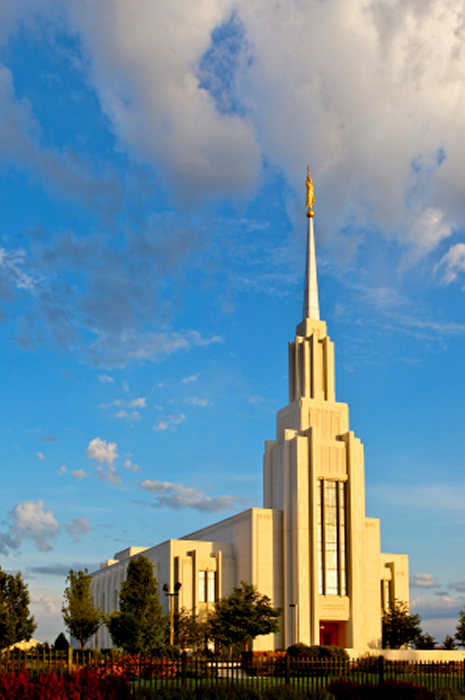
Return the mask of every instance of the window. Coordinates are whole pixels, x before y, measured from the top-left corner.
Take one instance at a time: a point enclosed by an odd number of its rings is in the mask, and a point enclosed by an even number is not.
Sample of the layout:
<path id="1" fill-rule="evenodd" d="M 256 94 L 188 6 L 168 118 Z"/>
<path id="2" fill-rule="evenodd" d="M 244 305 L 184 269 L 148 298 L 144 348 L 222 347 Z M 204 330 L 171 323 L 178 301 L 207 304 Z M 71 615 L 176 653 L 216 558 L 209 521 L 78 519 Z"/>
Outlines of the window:
<path id="1" fill-rule="evenodd" d="M 208 571 L 199 571 L 198 578 L 198 598 L 199 602 L 215 602 L 216 598 L 216 572 L 207 570 Z"/>
<path id="2" fill-rule="evenodd" d="M 199 602 L 206 602 L 206 572 L 204 571 L 199 571 L 198 578 L 198 598 Z"/>
<path id="3" fill-rule="evenodd" d="M 321 479 L 318 485 L 317 503 L 318 513 L 318 552 L 319 574 L 319 593 L 325 595 L 347 595 L 346 539 L 345 482 Z"/>
<path id="4" fill-rule="evenodd" d="M 216 576 L 214 571 L 207 571 L 208 579 L 207 598 L 208 602 L 215 602 L 215 582 Z"/>

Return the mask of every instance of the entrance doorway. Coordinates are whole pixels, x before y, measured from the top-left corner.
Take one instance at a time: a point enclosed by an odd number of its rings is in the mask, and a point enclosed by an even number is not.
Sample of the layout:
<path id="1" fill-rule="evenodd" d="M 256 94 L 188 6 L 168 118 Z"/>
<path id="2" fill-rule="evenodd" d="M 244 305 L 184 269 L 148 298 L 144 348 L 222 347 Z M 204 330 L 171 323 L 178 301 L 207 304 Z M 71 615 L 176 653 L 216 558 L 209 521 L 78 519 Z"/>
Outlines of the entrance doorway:
<path id="1" fill-rule="evenodd" d="M 320 621 L 320 644 L 327 646 L 346 646 L 346 632 L 347 622 L 330 622 Z"/>

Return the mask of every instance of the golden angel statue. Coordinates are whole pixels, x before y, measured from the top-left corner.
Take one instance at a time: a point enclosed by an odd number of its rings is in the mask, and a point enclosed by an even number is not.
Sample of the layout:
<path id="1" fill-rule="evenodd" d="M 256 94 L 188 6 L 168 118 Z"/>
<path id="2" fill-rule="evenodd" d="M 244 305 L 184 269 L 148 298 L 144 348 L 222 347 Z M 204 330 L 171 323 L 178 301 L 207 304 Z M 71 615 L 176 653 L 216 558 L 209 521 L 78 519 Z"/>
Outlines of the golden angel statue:
<path id="1" fill-rule="evenodd" d="M 312 218 L 314 215 L 313 207 L 315 202 L 313 182 L 310 175 L 310 169 L 307 165 L 306 189 L 307 197 L 306 196 L 307 216 L 308 218 Z"/>

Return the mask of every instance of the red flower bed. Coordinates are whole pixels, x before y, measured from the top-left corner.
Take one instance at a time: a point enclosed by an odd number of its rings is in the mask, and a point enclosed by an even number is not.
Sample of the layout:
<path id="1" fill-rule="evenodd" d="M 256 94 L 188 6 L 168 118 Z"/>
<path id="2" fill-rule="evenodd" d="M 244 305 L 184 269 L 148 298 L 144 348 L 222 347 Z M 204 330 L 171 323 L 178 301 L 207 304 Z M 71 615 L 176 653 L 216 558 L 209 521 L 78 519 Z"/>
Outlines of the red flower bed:
<path id="1" fill-rule="evenodd" d="M 146 659 L 130 656 L 125 656 L 107 663 L 99 668 L 100 675 L 105 676 L 109 675 L 114 676 L 120 676 L 127 679 L 140 678 L 144 679 L 157 678 L 171 679 L 176 677 L 178 671 L 177 666 L 173 661 L 165 659 Z"/>
<path id="2" fill-rule="evenodd" d="M 43 673 L 34 678 L 27 671 L 18 673 L 0 673 L 0 700 L 80 700 L 84 698 L 88 700 L 126 700 L 131 696 L 126 678 L 119 676 L 104 676 L 94 669 L 87 669 L 74 672 L 70 675 L 61 675 L 54 673 Z"/>

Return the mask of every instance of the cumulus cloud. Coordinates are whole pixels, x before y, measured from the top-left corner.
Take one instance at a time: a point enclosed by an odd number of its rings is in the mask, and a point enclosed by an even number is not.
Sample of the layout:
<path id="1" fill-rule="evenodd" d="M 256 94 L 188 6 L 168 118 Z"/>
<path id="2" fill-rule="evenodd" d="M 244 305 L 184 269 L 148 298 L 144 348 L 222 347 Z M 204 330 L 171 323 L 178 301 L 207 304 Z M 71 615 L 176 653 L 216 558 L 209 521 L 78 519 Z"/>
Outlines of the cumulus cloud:
<path id="1" fill-rule="evenodd" d="M 57 441 L 57 438 L 51 435 L 47 434 L 42 436 L 41 436 L 40 440 L 53 443 Z"/>
<path id="2" fill-rule="evenodd" d="M 125 419 L 134 421 L 135 420 L 140 420 L 140 415 L 138 411 L 131 411 L 129 412 L 123 409 L 113 415 L 112 417 L 119 419 Z"/>
<path id="3" fill-rule="evenodd" d="M 84 470 L 80 469 L 77 469 L 72 471 L 72 477 L 77 480 L 80 480 L 87 477 L 89 475 Z"/>
<path id="4" fill-rule="evenodd" d="M 123 466 L 126 470 L 136 472 L 140 471 L 140 466 L 135 463 L 133 463 L 130 459 L 126 459 Z"/>
<path id="5" fill-rule="evenodd" d="M 188 508 L 204 512 L 221 512 L 227 510 L 236 510 L 238 505 L 243 505 L 247 499 L 223 495 L 212 497 L 206 496 L 200 490 L 191 488 L 179 483 L 173 483 L 154 480 L 146 480 L 141 483 L 141 488 L 151 492 L 156 496 L 155 503 L 157 507 L 165 506 L 173 509 Z"/>
<path id="6" fill-rule="evenodd" d="M 8 531 L 5 533 L 0 533 L 0 551 L 5 554 L 10 550 L 17 551 L 25 540 L 29 540 L 33 542 L 38 550 L 43 552 L 51 551 L 52 547 L 51 543 L 59 533 L 61 528 L 59 524 L 55 518 L 51 509 L 45 510 L 43 501 L 25 501 L 24 503 L 16 505 L 9 514 L 10 524 Z"/>
<path id="7" fill-rule="evenodd" d="M 120 485 L 122 481 L 121 476 L 117 474 L 114 463 L 118 456 L 116 443 L 112 442 L 108 443 L 98 437 L 90 441 L 86 451 L 87 456 L 98 464 L 103 466 L 96 466 L 95 473 L 100 479 L 108 481 L 114 485 Z"/>
<path id="8" fill-rule="evenodd" d="M 439 584 L 437 579 L 430 574 L 426 573 L 418 573 L 413 576 L 410 583 L 411 587 L 422 588 L 437 588 Z"/>
<path id="9" fill-rule="evenodd" d="M 87 518 L 80 517 L 71 519 L 69 523 L 61 524 L 56 520 L 51 509 L 46 509 L 43 501 L 37 501 L 27 501 L 16 505 L 8 515 L 9 525 L 8 530 L 0 534 L 0 552 L 7 555 L 12 551 L 17 553 L 24 541 L 31 541 L 40 552 L 48 552 L 53 549 L 52 545 L 63 526 L 75 542 L 90 531 L 90 524 Z"/>
<path id="10" fill-rule="evenodd" d="M 169 415 L 162 418 L 152 427 L 156 431 L 172 431 L 185 420 L 186 417 L 183 413 L 178 415 Z"/>
<path id="11" fill-rule="evenodd" d="M 82 537 L 90 532 L 92 528 L 91 528 L 89 520 L 87 517 L 78 517 L 71 519 L 70 523 L 66 524 L 65 527 L 69 535 L 74 542 L 78 542 Z"/>
<path id="12" fill-rule="evenodd" d="M 322 3 L 291 0 L 285 4 L 243 0 L 205 0 L 187 9 L 184 0 L 140 0 L 136 8 L 125 0 L 84 0 L 78 3 L 36 1 L 36 7 L 48 14 L 48 30 L 78 36 L 73 56 L 85 72 L 86 88 L 94 90 L 120 151 L 131 156 L 129 167 L 140 161 L 186 208 L 181 224 L 171 213 L 142 217 L 136 228 L 84 237 L 62 232 L 47 244 L 36 241 L 32 252 L 2 244 L 0 296 L 20 300 L 29 313 L 13 314 L 16 341 L 26 348 L 47 341 L 81 348 L 86 361 L 98 367 L 120 367 L 129 362 L 152 361 L 170 354 L 221 340 L 201 336 L 195 329 L 179 332 L 165 321 L 169 312 L 159 304 L 162 281 L 209 243 L 209 229 L 187 211 L 195 201 L 238 194 L 254 197 L 259 171 L 284 173 L 289 216 L 294 219 L 303 197 L 303 172 L 309 158 L 316 183 L 319 236 L 352 253 L 371 229 L 411 250 L 410 260 L 434 250 L 464 224 L 463 188 L 464 130 L 460 107 L 464 89 L 462 0 L 419 2 L 344 0 Z M 111 210 L 119 206 L 121 186 L 110 171 L 65 148 L 47 148 L 40 144 L 40 125 L 27 98 L 17 99 L 12 71 L 0 68 L 1 153 L 69 196 L 76 196 L 93 206 L 104 201 Z M 463 252 L 454 246 L 438 266 L 445 282 L 454 280 L 463 267 Z M 33 22 L 33 3 L 17 1 L 14 6 L 28 7 Z M 276 279 L 268 278 L 265 284 L 276 287 Z"/>
<path id="13" fill-rule="evenodd" d="M 60 475 L 61 475 L 67 472 L 66 466 L 65 465 L 61 465 L 60 468 Z"/>
<path id="14" fill-rule="evenodd" d="M 37 457 L 39 461 L 43 461 L 45 460 L 45 456 L 41 452 L 37 452 Z"/>
<path id="15" fill-rule="evenodd" d="M 89 442 L 86 452 L 87 456 L 100 464 L 107 464 L 110 468 L 118 457 L 117 450 L 117 444 L 113 442 L 109 443 L 97 437 Z"/>
<path id="16" fill-rule="evenodd" d="M 142 397 L 130 400 L 129 405 L 131 407 L 138 408 L 142 408 L 146 407 L 146 399 Z"/>
<path id="17" fill-rule="evenodd" d="M 463 127 L 459 105 L 463 94 L 462 9 L 461 1 L 418 3 L 383 3 L 361 0 L 337 0 L 331 3 L 251 3 L 246 0 L 223 0 L 213 5 L 206 0 L 187 10 L 182 0 L 155 3 L 142 0 L 136 10 L 122 0 L 87 2 L 72 5 L 71 20 L 81 37 L 84 51 L 90 62 L 90 77 L 121 144 L 141 159 L 162 169 L 173 190 L 184 197 L 251 189 L 257 177 L 259 155 L 282 168 L 297 189 L 307 158 L 311 157 L 320 191 L 318 203 L 330 230 L 337 231 L 349 226 L 373 224 L 421 251 L 428 251 L 451 232 L 451 219 L 463 221 L 462 189 Z"/>

